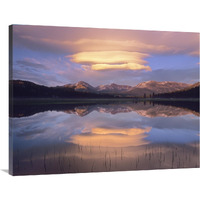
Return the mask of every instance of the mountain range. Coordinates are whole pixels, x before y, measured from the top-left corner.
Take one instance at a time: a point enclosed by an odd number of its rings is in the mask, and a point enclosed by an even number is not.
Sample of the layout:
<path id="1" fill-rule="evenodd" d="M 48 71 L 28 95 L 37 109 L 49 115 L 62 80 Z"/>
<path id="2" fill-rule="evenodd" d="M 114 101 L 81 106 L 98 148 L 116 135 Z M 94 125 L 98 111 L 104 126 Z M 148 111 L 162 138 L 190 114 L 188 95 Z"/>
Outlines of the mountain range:
<path id="1" fill-rule="evenodd" d="M 102 97 L 102 98 L 109 97 L 152 97 L 158 95 L 167 94 L 172 94 L 172 93 L 176 96 L 175 92 L 183 91 L 187 93 L 186 91 L 194 90 L 196 87 L 195 91 L 197 91 L 199 87 L 199 83 L 193 84 L 194 85 L 184 83 L 165 81 L 164 82 L 150 81 L 143 82 L 135 86 L 124 85 L 120 85 L 113 83 L 109 85 L 102 85 L 95 87 L 83 81 L 80 81 L 74 84 L 67 84 L 62 86 L 50 87 L 35 84 L 29 81 L 17 80 L 10 80 L 10 93 L 15 97 L 66 97 L 64 98 L 72 97 L 76 98 L 87 97 L 93 97 L 97 98 Z"/>
<path id="2" fill-rule="evenodd" d="M 120 85 L 113 83 L 109 85 L 102 85 L 95 87 L 94 87 L 87 83 L 83 81 L 73 84 L 67 84 L 61 87 L 69 88 L 73 88 L 75 91 L 92 93 L 96 93 L 111 94 L 123 96 L 133 96 L 140 97 L 145 95 L 165 93 L 172 92 L 179 90 L 184 89 L 191 86 L 190 84 L 174 82 L 167 81 L 161 82 L 153 81 L 149 81 L 143 82 L 135 86 L 124 85 Z"/>

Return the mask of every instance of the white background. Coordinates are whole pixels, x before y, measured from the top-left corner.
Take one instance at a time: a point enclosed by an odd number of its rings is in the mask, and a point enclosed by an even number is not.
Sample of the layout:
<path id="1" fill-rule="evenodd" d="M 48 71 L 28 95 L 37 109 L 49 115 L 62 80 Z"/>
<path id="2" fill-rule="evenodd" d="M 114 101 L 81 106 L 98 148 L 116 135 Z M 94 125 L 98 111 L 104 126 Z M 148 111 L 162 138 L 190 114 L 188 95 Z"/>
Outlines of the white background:
<path id="1" fill-rule="evenodd" d="M 12 177 L 4 170 L 8 169 L 8 25 L 13 24 L 47 25 L 110 28 L 138 29 L 147 30 L 187 31 L 189 32 L 200 32 L 200 11 L 199 0 L 169 0 L 165 1 L 157 0 L 139 0 L 135 1 L 101 0 L 97 1 L 93 0 L 71 0 L 47 0 L 12 0 L 1 1 L 0 10 L 0 65 L 1 69 L 0 78 L 1 106 L 0 111 L 1 115 L 0 132 L 0 199 L 66 199 L 127 199 L 182 199 L 199 199 L 199 187 L 200 169 L 159 170 L 147 171 L 100 173 L 76 174 L 52 175 L 28 176 Z"/>

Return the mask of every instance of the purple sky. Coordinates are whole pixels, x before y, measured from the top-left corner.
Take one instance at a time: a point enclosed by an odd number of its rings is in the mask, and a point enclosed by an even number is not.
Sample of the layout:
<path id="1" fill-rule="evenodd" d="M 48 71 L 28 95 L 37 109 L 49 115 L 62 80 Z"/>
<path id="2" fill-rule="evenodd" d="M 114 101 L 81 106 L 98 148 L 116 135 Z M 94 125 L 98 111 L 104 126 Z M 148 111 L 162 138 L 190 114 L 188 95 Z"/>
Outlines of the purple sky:
<path id="1" fill-rule="evenodd" d="M 124 30 L 62 27 L 37 26 L 13 25 L 13 79 L 18 79 L 31 81 L 38 84 L 50 86 L 63 85 L 69 83 L 75 83 L 79 81 L 84 81 L 94 86 L 113 83 L 129 85 L 133 86 L 141 82 L 150 80 L 161 81 L 173 81 L 189 83 L 196 83 L 199 79 L 199 33 L 172 32 L 154 31 Z"/>

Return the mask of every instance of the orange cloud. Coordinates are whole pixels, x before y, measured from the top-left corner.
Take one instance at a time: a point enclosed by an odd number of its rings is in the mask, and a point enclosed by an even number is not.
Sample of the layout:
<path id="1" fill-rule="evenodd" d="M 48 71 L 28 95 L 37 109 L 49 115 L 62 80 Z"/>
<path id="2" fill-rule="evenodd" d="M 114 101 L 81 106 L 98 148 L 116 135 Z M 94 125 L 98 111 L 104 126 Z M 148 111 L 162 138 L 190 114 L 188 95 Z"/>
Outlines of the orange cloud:
<path id="1" fill-rule="evenodd" d="M 66 57 L 70 57 L 72 62 L 84 64 L 92 64 L 91 67 L 92 70 L 107 70 L 114 69 L 133 70 L 144 70 L 151 71 L 151 68 L 148 66 L 142 65 L 147 62 L 143 59 L 149 55 L 147 54 L 137 52 L 119 51 L 96 51 L 94 52 L 82 52 L 72 55 Z"/>
<path id="2" fill-rule="evenodd" d="M 166 45 L 161 44 L 153 45 L 155 44 L 146 43 L 139 41 L 131 39 L 132 40 L 125 40 L 117 39 L 119 40 L 107 39 L 91 39 L 83 38 L 72 42 L 68 41 L 64 41 L 63 45 L 68 45 L 73 46 L 79 51 L 117 51 L 144 52 L 163 53 L 173 51 L 177 51 L 177 49 Z"/>
<path id="3" fill-rule="evenodd" d="M 142 59 L 148 56 L 148 54 L 140 53 L 136 52 L 120 51 L 95 51 L 91 52 L 81 52 L 67 57 L 71 57 L 71 61 L 73 62 L 80 63 L 102 63 L 108 64 L 115 63 L 125 63 L 132 62 L 142 64 L 146 63 L 147 62 Z"/>
<path id="4" fill-rule="evenodd" d="M 122 129 L 118 129 L 94 128 L 91 130 L 91 134 L 87 134 L 73 135 L 71 138 L 71 142 L 84 146 L 95 146 L 100 147 L 98 146 L 107 147 L 119 147 L 138 146 L 150 143 L 146 139 L 145 141 L 146 134 L 144 133 L 150 132 L 151 128 L 152 127 L 150 127 L 142 129 L 138 128 Z"/>
<path id="5" fill-rule="evenodd" d="M 98 64 L 92 65 L 91 69 L 94 70 L 110 70 L 114 69 L 123 70 L 141 70 L 152 71 L 150 67 L 148 66 L 146 66 L 134 63 L 128 63 L 126 64 L 118 64 L 120 65 L 112 64 L 114 65 L 106 64 Z"/>

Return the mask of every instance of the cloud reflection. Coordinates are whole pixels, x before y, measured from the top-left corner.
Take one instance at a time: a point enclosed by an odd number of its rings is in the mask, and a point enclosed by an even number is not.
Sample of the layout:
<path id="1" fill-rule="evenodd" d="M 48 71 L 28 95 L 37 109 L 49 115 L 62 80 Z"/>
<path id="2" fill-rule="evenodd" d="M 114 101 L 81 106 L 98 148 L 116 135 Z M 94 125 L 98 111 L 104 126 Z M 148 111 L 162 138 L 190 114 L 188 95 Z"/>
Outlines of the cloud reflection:
<path id="1" fill-rule="evenodd" d="M 73 135 L 70 139 L 71 142 L 82 146 L 111 147 L 121 147 L 138 146 L 146 144 L 150 143 L 144 138 L 148 135 L 145 134 L 151 131 L 151 127 L 143 128 L 133 128 L 125 129 L 121 128 L 117 129 L 109 128 L 100 128 L 96 127 L 98 128 L 92 128 L 90 133 L 84 133 L 77 135 Z"/>

